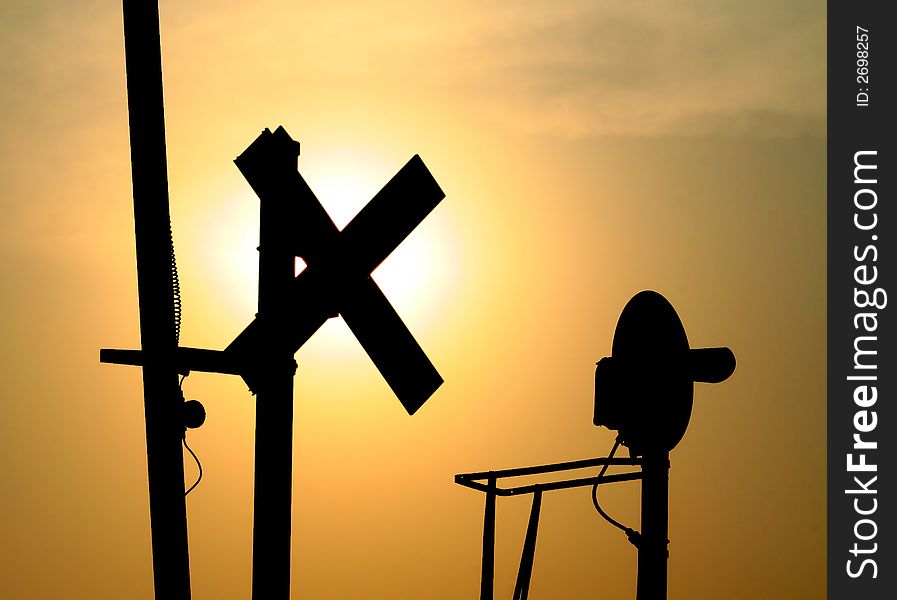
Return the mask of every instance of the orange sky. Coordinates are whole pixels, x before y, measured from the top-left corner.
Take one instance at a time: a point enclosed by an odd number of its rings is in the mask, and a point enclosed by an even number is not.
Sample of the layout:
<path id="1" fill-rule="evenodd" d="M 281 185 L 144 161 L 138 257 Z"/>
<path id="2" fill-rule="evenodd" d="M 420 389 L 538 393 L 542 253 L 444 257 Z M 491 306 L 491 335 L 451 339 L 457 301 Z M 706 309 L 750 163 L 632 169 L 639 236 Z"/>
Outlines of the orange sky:
<path id="1" fill-rule="evenodd" d="M 659 290 L 678 308 L 693 346 L 730 345 L 739 359 L 736 374 L 723 385 L 699 387 L 690 429 L 671 457 L 669 599 L 821 598 L 825 588 L 825 268 L 824 5 L 820 2 L 594 2 L 320 2 L 187 0 L 161 3 L 171 207 L 184 299 L 183 345 L 223 349 L 254 315 L 258 201 L 231 162 L 264 128 L 282 124 L 302 145 L 300 171 L 341 225 L 414 154 L 419 152 L 447 197 L 375 276 L 447 382 L 414 417 L 408 417 L 340 319 L 329 322 L 297 355 L 293 544 L 294 598 L 476 598 L 483 498 L 452 483 L 454 473 L 598 456 L 609 451 L 614 434 L 591 425 L 594 362 L 609 353 L 614 325 L 625 302 L 642 288 Z M 0 6 L 0 203 L 4 378 L 0 408 L 0 470 L 7 477 L 0 500 L 0 595 L 12 598 L 152 598 L 142 394 L 138 369 L 98 364 L 98 348 L 139 346 L 121 17 L 118 3 L 37 1 Z M 184 384 L 188 396 L 204 402 L 209 419 L 188 439 L 203 461 L 205 479 L 187 499 L 194 599 L 249 598 L 254 407 L 242 381 L 222 375 L 194 374 Z M 634 598 L 635 552 L 622 535 L 597 517 L 585 490 L 551 493 L 544 499 L 531 598 Z M 497 597 L 510 597 L 529 507 L 524 498 L 499 501 Z M 619 521 L 638 526 L 638 483 L 607 489 L 605 506 Z"/>

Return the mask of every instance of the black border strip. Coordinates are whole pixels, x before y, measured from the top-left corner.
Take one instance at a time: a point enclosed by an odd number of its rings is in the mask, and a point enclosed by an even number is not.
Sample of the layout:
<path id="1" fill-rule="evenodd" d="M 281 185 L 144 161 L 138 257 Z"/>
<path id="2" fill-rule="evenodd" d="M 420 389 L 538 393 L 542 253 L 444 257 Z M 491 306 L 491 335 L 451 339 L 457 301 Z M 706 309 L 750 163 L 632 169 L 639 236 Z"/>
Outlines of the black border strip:
<path id="1" fill-rule="evenodd" d="M 894 349 L 897 338 L 890 302 L 897 302 L 895 280 L 894 241 L 897 236 L 897 216 L 894 209 L 897 172 L 893 128 L 895 104 L 895 23 L 885 15 L 889 2 L 830 0 L 828 4 L 827 100 L 828 104 L 828 457 L 827 597 L 831 600 L 883 600 L 895 597 L 897 563 L 895 515 L 895 468 L 897 431 L 894 406 L 897 401 L 897 363 Z"/>

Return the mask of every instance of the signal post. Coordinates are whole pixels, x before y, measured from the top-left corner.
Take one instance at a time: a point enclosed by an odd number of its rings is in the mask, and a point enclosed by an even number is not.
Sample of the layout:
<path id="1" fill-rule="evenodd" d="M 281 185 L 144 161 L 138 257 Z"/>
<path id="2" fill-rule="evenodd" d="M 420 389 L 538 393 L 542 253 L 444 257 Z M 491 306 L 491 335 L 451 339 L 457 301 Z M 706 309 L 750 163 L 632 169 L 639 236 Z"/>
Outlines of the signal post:
<path id="1" fill-rule="evenodd" d="M 608 457 L 501 470 L 459 474 L 455 478 L 456 483 L 487 494 L 480 600 L 493 600 L 495 496 L 535 495 L 520 565 L 514 600 L 527 600 L 534 555 L 541 492 L 592 486 L 592 502 L 601 516 L 622 531 L 637 549 L 637 573 L 636 600 L 667 600 L 669 487 L 670 452 L 684 436 L 691 415 L 695 382 L 720 383 L 734 373 L 736 358 L 728 347 L 690 349 L 684 328 L 671 304 L 661 295 L 652 291 L 643 291 L 633 297 L 624 308 L 614 334 L 612 356 L 601 359 L 596 365 L 594 424 L 618 431 L 617 440 Z M 602 511 L 597 498 L 598 486 L 610 483 L 641 480 L 641 533 L 620 523 Z M 547 481 L 508 487 L 497 485 L 498 480 L 515 477 L 558 473 L 600 467 L 598 475 L 557 480 L 553 477 Z M 640 466 L 640 471 L 606 474 L 611 466 Z M 629 449 L 630 459 L 613 458 L 620 443 Z"/>
<path id="2" fill-rule="evenodd" d="M 290 598 L 292 491 L 293 387 L 297 365 L 293 357 L 294 351 L 282 336 L 269 335 L 247 365 L 257 383 L 255 444 L 252 587 L 252 598 Z M 288 200 L 278 195 L 265 194 L 260 197 L 258 316 L 259 322 L 274 323 L 283 322 L 292 301 L 289 290 L 295 276 L 295 254 L 290 247 L 293 221 Z M 275 152 L 265 152 L 257 145 L 250 146 L 235 162 L 243 172 L 256 172 L 264 168 L 265 163 L 291 162 L 294 170 L 299 156 L 299 143 L 282 139 Z M 268 327 L 267 332 L 277 332 L 277 327 Z"/>
<path id="3" fill-rule="evenodd" d="M 641 466 L 641 533 L 638 545 L 637 580 L 637 600 L 667 600 L 668 549 L 669 461 L 669 452 L 649 452 L 643 456 Z"/>

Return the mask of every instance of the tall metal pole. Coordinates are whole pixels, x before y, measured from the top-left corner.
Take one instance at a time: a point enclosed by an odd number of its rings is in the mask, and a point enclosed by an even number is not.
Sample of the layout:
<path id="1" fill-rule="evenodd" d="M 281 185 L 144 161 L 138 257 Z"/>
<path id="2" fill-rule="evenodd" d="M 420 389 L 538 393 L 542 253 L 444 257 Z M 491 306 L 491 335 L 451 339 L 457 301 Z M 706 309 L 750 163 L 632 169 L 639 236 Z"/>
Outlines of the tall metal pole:
<path id="1" fill-rule="evenodd" d="M 288 600 L 290 596 L 292 499 L 293 388 L 296 365 L 287 338 L 278 336 L 264 341 L 258 351 L 264 355 L 253 357 L 259 375 L 256 406 L 252 594 L 254 600 Z M 291 241 L 294 237 L 295 220 L 289 206 L 281 201 L 262 196 L 260 210 L 259 277 L 258 321 L 283 324 L 284 316 L 296 306 L 289 291 L 295 276 L 295 254 Z M 296 144 L 281 148 L 282 154 L 255 154 L 252 147 L 237 160 L 240 169 L 266 168 L 276 163 L 287 162 L 294 170 L 300 149 Z"/>
<path id="2" fill-rule="evenodd" d="M 496 477 L 489 477 L 487 485 L 488 489 L 485 502 L 482 563 L 481 578 L 481 587 L 480 600 L 493 600 L 494 586 L 495 536 L 496 520 L 496 495 L 497 481 Z"/>
<path id="3" fill-rule="evenodd" d="M 668 542 L 669 452 L 663 451 L 653 451 L 645 454 L 642 470 L 641 529 L 641 539 L 638 547 L 637 600 L 667 600 Z"/>
<path id="4" fill-rule="evenodd" d="M 190 587 L 183 458 L 181 443 L 183 432 L 180 397 L 174 360 L 176 348 L 175 324 L 170 253 L 171 249 L 158 6 L 155 0 L 123 0 L 123 13 L 135 226 L 140 332 L 142 349 L 149 495 L 155 595 L 160 599 L 190 599 Z"/>

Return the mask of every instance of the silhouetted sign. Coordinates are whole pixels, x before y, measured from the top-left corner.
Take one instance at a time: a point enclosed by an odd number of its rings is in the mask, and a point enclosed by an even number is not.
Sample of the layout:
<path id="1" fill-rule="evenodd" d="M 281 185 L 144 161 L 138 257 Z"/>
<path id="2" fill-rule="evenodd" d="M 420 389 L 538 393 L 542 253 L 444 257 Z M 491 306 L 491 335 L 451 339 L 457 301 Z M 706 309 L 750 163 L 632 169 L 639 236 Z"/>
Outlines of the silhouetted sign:
<path id="1" fill-rule="evenodd" d="M 277 255 L 300 256 L 307 266 L 289 285 L 287 301 L 274 303 L 244 329 L 224 351 L 178 347 L 174 363 L 180 373 L 197 371 L 239 374 L 253 392 L 259 391 L 271 369 L 280 367 L 285 353 L 292 355 L 331 317 L 341 315 L 409 414 L 416 412 L 444 381 L 370 275 L 373 271 L 445 197 L 442 191 L 418 155 L 414 156 L 341 232 L 296 169 L 300 145 L 280 126 L 274 133 L 267 129 L 234 161 L 260 199 L 277 210 L 261 211 L 262 219 L 277 220 L 264 226 L 271 233 L 262 244 L 279 244 Z M 101 362 L 143 365 L 141 351 L 104 349 L 100 352 Z"/>
<path id="2" fill-rule="evenodd" d="M 444 194 L 420 158 L 415 155 L 341 232 L 296 169 L 299 146 L 281 126 L 273 133 L 266 129 L 235 162 L 263 203 L 279 203 L 279 213 L 288 216 L 275 226 L 283 228 L 277 238 L 308 265 L 292 282 L 289 302 L 276 312 L 255 319 L 224 351 L 241 367 L 240 371 L 250 388 L 255 390 L 264 374 L 268 347 L 285 348 L 296 352 L 328 318 L 340 314 L 408 412 L 412 415 L 435 391 L 443 380 L 371 276 L 372 272 L 442 200 Z"/>
<path id="3" fill-rule="evenodd" d="M 640 455 L 647 451 L 668 451 L 675 447 L 684 435 L 690 419 L 695 381 L 717 383 L 729 378 L 735 368 L 735 356 L 728 347 L 691 349 L 683 326 L 674 308 L 662 295 L 652 291 L 643 291 L 633 297 L 623 309 L 613 338 L 612 357 L 603 359 L 597 363 L 594 423 L 620 432 L 622 443 L 631 449 L 632 455 Z"/>

